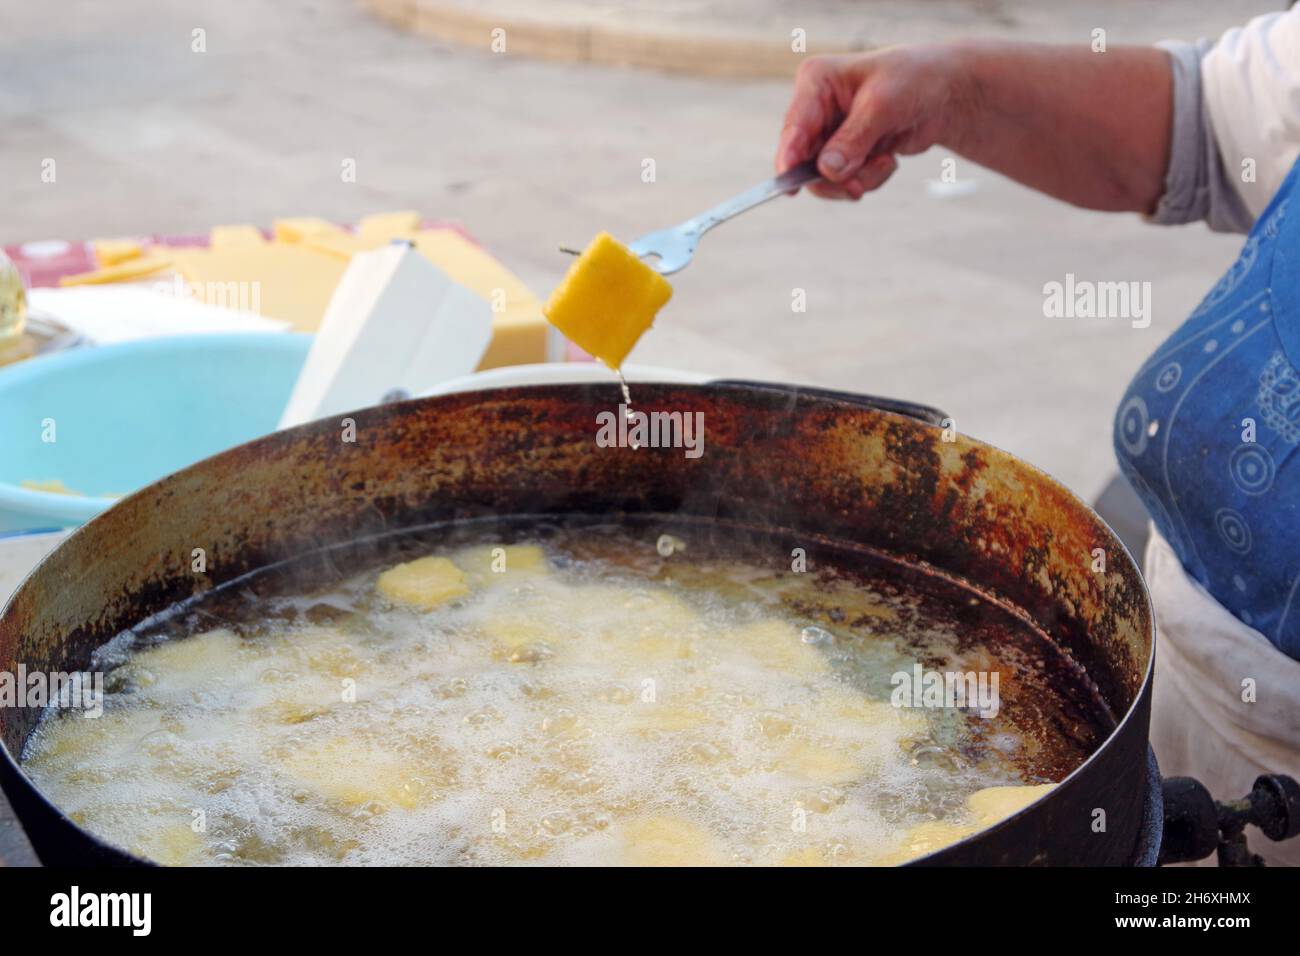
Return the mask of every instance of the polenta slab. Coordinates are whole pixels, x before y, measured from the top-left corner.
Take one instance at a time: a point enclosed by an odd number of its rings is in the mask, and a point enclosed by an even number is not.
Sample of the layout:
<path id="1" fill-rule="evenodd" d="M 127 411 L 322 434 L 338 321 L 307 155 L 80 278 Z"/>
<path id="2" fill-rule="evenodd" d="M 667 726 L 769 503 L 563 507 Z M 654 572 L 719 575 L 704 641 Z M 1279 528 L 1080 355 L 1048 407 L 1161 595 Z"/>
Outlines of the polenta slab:
<path id="1" fill-rule="evenodd" d="M 570 340 L 615 370 L 619 368 L 634 345 L 651 326 L 657 313 L 671 299 L 672 287 L 663 277 L 642 262 L 637 256 L 607 233 L 600 233 L 572 265 L 562 283 L 553 292 L 544 309 L 547 319 Z"/>
<path id="2" fill-rule="evenodd" d="M 446 557 L 430 556 L 398 565 L 383 572 L 377 580 L 377 591 L 392 602 L 423 610 L 431 610 L 448 601 L 468 594 L 469 590 L 464 573 Z"/>

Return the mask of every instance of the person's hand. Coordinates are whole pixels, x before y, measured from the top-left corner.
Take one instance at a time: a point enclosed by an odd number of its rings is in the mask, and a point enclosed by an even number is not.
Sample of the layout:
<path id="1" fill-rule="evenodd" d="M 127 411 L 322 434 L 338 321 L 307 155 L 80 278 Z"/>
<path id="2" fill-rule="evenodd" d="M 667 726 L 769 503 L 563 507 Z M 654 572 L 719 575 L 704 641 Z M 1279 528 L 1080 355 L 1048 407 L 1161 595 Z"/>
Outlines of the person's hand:
<path id="1" fill-rule="evenodd" d="M 939 142 L 965 107 L 958 53 L 955 47 L 943 46 L 901 47 L 863 54 L 812 57 L 804 61 L 797 72 L 792 100 L 787 111 L 775 158 L 778 173 L 816 157 L 823 181 L 809 187 L 811 192 L 824 198 L 855 200 L 884 183 L 898 166 L 896 156 L 920 153 Z"/>

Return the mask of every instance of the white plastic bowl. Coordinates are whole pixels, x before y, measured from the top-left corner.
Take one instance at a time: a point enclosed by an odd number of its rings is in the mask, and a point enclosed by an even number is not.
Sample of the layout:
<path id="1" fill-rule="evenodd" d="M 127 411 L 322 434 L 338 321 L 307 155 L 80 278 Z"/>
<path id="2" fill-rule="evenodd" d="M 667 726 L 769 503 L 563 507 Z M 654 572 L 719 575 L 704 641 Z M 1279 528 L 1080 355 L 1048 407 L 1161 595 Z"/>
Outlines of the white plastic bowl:
<path id="1" fill-rule="evenodd" d="M 502 367 L 478 372 L 445 381 L 421 393 L 416 397 L 423 397 L 496 388 L 532 385 L 604 383 L 617 387 L 618 380 L 615 374 L 604 366 L 593 362 L 543 363 Z M 712 380 L 714 376 L 674 369 L 637 365 L 625 365 L 622 371 L 628 383 L 653 382 L 687 384 L 697 384 Z"/>

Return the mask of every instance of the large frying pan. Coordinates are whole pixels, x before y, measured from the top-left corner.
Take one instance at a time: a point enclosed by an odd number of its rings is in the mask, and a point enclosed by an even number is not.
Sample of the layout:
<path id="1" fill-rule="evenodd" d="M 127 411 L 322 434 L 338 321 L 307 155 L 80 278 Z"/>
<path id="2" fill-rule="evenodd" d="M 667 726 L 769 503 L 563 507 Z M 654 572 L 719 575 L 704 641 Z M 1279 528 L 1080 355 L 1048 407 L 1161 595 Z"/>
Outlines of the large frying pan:
<path id="1" fill-rule="evenodd" d="M 451 395 L 373 408 L 271 435 L 206 460 L 135 493 L 69 537 L 19 587 L 0 618 L 0 669 L 85 670 L 94 647 L 172 604 L 257 569 L 317 549 L 405 527 L 494 515 L 676 513 L 867 545 L 960 577 L 1022 610 L 1085 668 L 1118 722 L 1106 742 L 1050 794 L 1002 823 L 929 856 L 922 862 L 950 864 L 1127 864 L 1142 856 L 1143 819 L 1150 792 L 1147 739 L 1154 632 L 1148 598 L 1138 570 L 1118 539 L 1086 505 L 1038 469 L 985 444 L 943 431 L 933 410 L 859 397 L 739 383 L 700 386 L 638 385 L 634 398 L 639 411 L 704 412 L 705 454 L 693 460 L 677 449 L 598 447 L 596 415 L 612 406 L 611 386 L 549 386 Z M 47 863 L 136 862 L 71 823 L 39 793 L 14 762 L 40 713 L 22 708 L 0 710 L 0 781 L 39 856 Z M 190 570 L 194 548 L 207 551 L 206 574 Z M 1105 552 L 1105 572 L 1094 571 L 1096 548 Z M 355 423 L 355 441 L 346 441 L 345 418 Z"/>

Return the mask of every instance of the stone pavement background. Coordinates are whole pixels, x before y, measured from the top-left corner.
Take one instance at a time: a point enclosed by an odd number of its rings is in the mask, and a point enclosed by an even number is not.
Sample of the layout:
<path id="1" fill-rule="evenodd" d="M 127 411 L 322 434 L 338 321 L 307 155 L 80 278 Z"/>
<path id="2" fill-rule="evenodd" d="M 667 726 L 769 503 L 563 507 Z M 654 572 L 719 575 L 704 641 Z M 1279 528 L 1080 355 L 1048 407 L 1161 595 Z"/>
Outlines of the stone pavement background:
<path id="1" fill-rule="evenodd" d="M 314 213 L 345 222 L 371 212 L 404 207 L 459 221 L 543 295 L 568 265 L 557 244 L 580 245 L 601 228 L 626 238 L 682 220 L 766 176 L 789 87 L 785 80 L 722 80 L 578 63 L 545 62 L 454 46 L 399 29 L 352 0 L 197 0 L 182 7 L 135 0 L 39 4 L 10 2 L 0 32 L 0 182 L 4 185 L 0 241 L 205 231 L 210 225 Z M 1074 210 L 959 161 L 958 177 L 976 185 L 971 195 L 935 199 L 927 184 L 940 175 L 941 153 L 909 159 L 886 188 L 855 205 L 779 199 L 706 237 L 694 264 L 675 279 L 676 298 L 633 357 L 638 362 L 860 390 L 936 404 L 954 414 L 960 429 L 1022 455 L 1091 498 L 1114 471 L 1109 428 L 1117 399 L 1134 371 L 1231 262 L 1241 241 L 1194 226 L 1159 230 L 1136 219 Z M 801 6 L 798 18 L 870 42 L 920 40 L 966 32 L 1060 39 L 1102 25 L 1111 43 L 1209 35 L 1282 3 L 1120 0 L 1092 3 L 822 0 Z M 1042 315 L 1043 285 L 1071 272 L 1082 279 L 1151 281 L 1155 321 L 1142 331 L 1121 320 L 1048 320 Z M 530 10 L 624 7 L 661 32 L 689 20 L 690 29 L 787 29 L 776 0 L 605 4 L 536 1 Z M 58 161 L 58 183 L 41 183 L 40 162 L 48 156 Z M 206 30 L 207 53 L 191 53 L 191 30 Z M 340 181 L 343 159 L 357 160 L 358 182 Z M 794 288 L 806 289 L 807 313 L 790 312 Z M 657 182 L 640 181 L 642 159 L 656 159 Z"/>
<path id="2" fill-rule="evenodd" d="M 1099 26 L 1114 34 L 1113 42 L 1141 42 L 1184 34 L 1189 27 L 1204 22 L 1216 26 L 1224 4 L 1210 0 L 1146 0 L 1075 2 L 1068 0 L 801 0 L 797 4 L 782 0 L 362 0 L 378 14 L 409 29 L 469 47 L 481 47 L 495 28 L 506 30 L 509 50 L 552 59 L 655 66 L 697 74 L 743 76 L 787 75 L 798 63 L 789 55 L 792 30 L 799 29 L 810 53 L 870 48 L 896 43 L 942 40 L 974 34 L 1073 43 Z M 1241 17 L 1276 7 L 1250 2 L 1236 8 Z"/>

